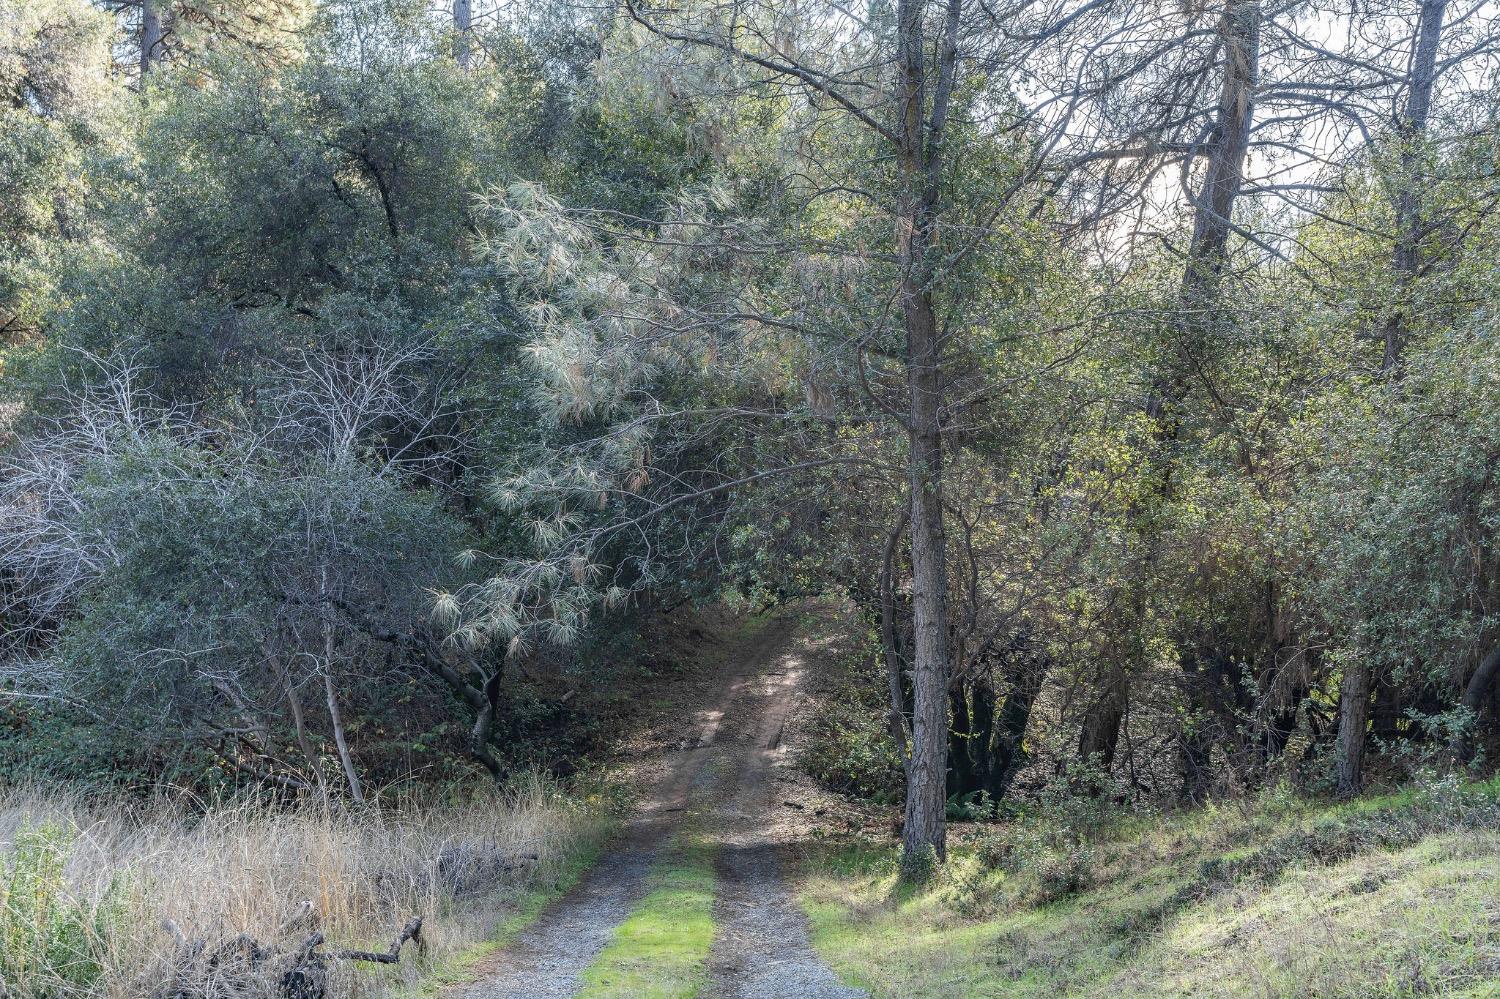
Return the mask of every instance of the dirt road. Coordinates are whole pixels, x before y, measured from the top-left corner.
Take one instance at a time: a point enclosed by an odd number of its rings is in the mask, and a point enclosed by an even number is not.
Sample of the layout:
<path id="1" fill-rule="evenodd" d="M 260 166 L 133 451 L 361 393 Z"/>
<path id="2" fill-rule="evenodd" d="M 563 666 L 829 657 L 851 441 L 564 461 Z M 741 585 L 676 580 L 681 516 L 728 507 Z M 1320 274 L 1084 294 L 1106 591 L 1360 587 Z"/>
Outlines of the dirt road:
<path id="1" fill-rule="evenodd" d="M 805 919 L 791 897 L 781 872 L 780 853 L 799 833 L 776 794 L 778 771 L 789 766 L 782 737 L 799 695 L 805 668 L 795 626 L 790 620 L 772 620 L 726 649 L 716 695 L 695 715 L 687 745 L 658 762 L 660 775 L 616 845 L 570 894 L 547 910 L 520 938 L 485 962 L 477 981 L 450 994 L 457 999 L 549 999 L 576 996 L 584 974 L 648 890 L 653 864 L 686 813 L 693 812 L 695 827 L 717 841 L 715 920 L 717 933 L 709 963 L 710 983 L 701 995 L 731 999 L 855 999 L 867 993 L 842 986 L 809 945 Z"/>

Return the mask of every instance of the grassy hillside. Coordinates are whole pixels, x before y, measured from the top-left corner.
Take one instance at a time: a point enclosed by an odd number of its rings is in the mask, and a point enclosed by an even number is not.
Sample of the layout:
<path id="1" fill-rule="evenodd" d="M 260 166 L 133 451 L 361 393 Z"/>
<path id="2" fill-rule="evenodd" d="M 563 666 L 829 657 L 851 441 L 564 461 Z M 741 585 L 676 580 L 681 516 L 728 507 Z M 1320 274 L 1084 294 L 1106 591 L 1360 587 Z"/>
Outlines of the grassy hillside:
<path id="1" fill-rule="evenodd" d="M 1001 828 L 967 833 L 937 883 L 922 891 L 897 887 L 894 854 L 883 846 L 851 844 L 810 854 L 803 899 L 820 953 L 847 980 L 889 997 L 1158 996 L 1377 997 L 1500 996 L 1500 784 L 1436 783 L 1396 796 L 1331 807 L 1288 798 L 1146 818 L 1111 816 L 1103 805 L 1040 813 Z"/>

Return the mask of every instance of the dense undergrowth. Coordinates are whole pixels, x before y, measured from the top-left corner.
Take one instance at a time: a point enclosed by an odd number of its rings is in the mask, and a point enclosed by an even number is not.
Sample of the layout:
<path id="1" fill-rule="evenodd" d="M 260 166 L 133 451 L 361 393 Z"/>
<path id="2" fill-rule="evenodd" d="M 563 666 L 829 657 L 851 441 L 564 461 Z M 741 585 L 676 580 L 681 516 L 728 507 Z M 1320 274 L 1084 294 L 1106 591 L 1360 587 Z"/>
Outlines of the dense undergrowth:
<path id="1" fill-rule="evenodd" d="M 306 900 L 332 946 L 383 949 L 413 914 L 425 917 L 423 950 L 409 950 L 399 965 L 369 969 L 335 964 L 336 995 L 383 996 L 420 983 L 513 929 L 572 876 L 601 843 L 610 825 L 602 802 L 564 795 L 550 782 L 527 778 L 499 791 L 469 793 L 449 802 L 392 796 L 359 809 L 190 801 L 180 798 L 102 803 L 50 790 L 0 791 L 0 994 L 10 999 L 171 996 L 175 999 L 241 999 L 275 991 L 262 983 L 183 960 L 184 951 L 162 925 L 170 918 L 188 939 L 213 946 L 243 933 L 269 944 Z"/>
<path id="2" fill-rule="evenodd" d="M 1500 783 L 1468 785 L 1442 778 L 1399 794 L 1333 807 L 1288 795 L 1268 794 L 1256 801 L 1153 816 L 1115 814 L 1107 804 L 1034 814 L 964 836 L 935 884 L 920 890 L 898 884 L 895 853 L 883 845 L 847 844 L 811 854 L 804 898 L 819 949 L 842 976 L 880 996 L 1029 996 L 1033 995 L 1354 997 L 1493 996 L 1500 989 Z"/>

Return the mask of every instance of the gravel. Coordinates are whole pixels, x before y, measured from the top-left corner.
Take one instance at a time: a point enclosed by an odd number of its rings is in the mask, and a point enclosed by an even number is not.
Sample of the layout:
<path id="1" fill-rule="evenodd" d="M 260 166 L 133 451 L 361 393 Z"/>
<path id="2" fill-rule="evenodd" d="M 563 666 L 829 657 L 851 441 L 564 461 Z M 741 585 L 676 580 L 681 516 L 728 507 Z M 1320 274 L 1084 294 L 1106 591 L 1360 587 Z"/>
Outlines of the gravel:
<path id="1" fill-rule="evenodd" d="M 775 770 L 786 765 L 781 736 L 796 700 L 801 673 L 796 657 L 786 652 L 790 628 L 773 628 L 743 649 L 734 666 L 741 672 L 725 678 L 719 709 L 700 713 L 704 721 L 693 748 L 669 756 L 656 794 L 628 828 L 624 839 L 572 891 L 490 961 L 480 980 L 449 995 L 466 999 L 570 999 L 582 989 L 582 976 L 647 891 L 652 864 L 689 805 L 695 804 L 701 828 L 720 839 L 715 917 L 718 930 L 710 959 L 711 981 L 704 996 L 726 999 L 860 999 L 869 993 L 843 986 L 810 946 L 806 920 L 792 898 L 780 871 L 779 849 L 796 834 L 786 826 L 779 802 L 772 800 Z"/>
<path id="2" fill-rule="evenodd" d="M 856 999 L 869 993 L 842 985 L 810 946 L 805 918 L 791 898 L 779 870 L 776 847 L 770 843 L 724 850 L 719 867 L 720 895 L 715 908 L 720 931 L 711 965 L 714 983 L 708 994 L 725 999 Z"/>

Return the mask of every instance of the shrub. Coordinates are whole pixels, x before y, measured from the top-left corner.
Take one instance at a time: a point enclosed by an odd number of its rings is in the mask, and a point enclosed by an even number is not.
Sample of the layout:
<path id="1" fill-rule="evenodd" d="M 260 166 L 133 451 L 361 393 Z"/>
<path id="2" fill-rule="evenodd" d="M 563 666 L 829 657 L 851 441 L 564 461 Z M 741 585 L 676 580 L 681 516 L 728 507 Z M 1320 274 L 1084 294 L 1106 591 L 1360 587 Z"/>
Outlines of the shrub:
<path id="1" fill-rule="evenodd" d="M 1035 904 L 1044 905 L 1061 900 L 1091 888 L 1094 883 L 1095 854 L 1091 846 L 1078 846 L 1064 853 L 1043 858 L 1038 864 L 1037 873 Z"/>
<path id="2" fill-rule="evenodd" d="M 863 660 L 844 663 L 845 681 L 835 696 L 830 696 L 815 717 L 810 721 L 798 763 L 808 774 L 833 791 L 882 804 L 895 804 L 903 801 L 904 773 L 900 759 L 885 723 L 887 709 L 880 686 L 871 677 L 872 666 Z"/>
<path id="3" fill-rule="evenodd" d="M 946 817 L 949 821 L 978 822 L 992 821 L 996 817 L 997 809 L 988 791 L 981 790 L 962 795 L 954 794 L 948 798 L 946 804 Z"/>

